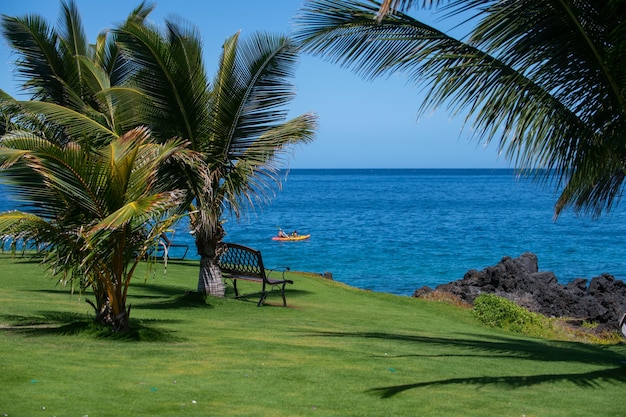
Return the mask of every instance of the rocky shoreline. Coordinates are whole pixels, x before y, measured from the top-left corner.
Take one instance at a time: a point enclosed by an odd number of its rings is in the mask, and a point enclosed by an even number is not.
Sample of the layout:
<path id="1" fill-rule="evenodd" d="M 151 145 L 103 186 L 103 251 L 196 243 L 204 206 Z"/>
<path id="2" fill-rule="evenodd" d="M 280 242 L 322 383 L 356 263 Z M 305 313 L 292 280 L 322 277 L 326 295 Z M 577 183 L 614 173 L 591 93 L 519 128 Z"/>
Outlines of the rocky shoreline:
<path id="1" fill-rule="evenodd" d="M 414 297 L 423 297 L 434 292 L 453 294 L 471 305 L 480 294 L 489 293 L 504 297 L 529 310 L 549 317 L 566 318 L 575 324 L 584 322 L 597 324 L 596 332 L 611 331 L 620 329 L 620 320 L 626 312 L 626 283 L 609 274 L 603 274 L 592 279 L 578 278 L 565 285 L 559 283 L 553 272 L 539 272 L 538 267 L 538 259 L 535 254 L 528 252 L 517 258 L 505 257 L 496 265 L 480 270 L 469 270 L 462 279 L 450 283 L 437 286 L 434 290 L 428 287 L 423 287 L 415 291 Z"/>

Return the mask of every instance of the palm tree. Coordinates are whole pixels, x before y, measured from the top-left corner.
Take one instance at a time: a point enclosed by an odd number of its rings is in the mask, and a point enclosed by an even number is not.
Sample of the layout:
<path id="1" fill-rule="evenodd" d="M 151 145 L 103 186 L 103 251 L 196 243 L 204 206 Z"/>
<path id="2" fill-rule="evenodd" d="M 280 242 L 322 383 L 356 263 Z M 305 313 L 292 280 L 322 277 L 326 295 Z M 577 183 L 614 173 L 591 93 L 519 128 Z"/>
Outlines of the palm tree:
<path id="1" fill-rule="evenodd" d="M 555 206 L 555 217 L 568 207 L 598 215 L 611 209 L 620 199 L 626 172 L 626 81 L 623 69 L 626 64 L 626 9 L 623 0 L 445 0 L 385 0 L 384 4 L 346 0 L 310 0 L 305 4 L 296 20 L 296 38 L 306 51 L 351 68 L 362 76 L 371 78 L 398 73 L 406 74 L 415 84 L 427 86 L 427 96 L 419 108 L 421 112 L 444 105 L 454 114 L 465 113 L 477 136 L 489 141 L 498 140 L 501 151 L 520 168 L 534 171 L 540 179 L 553 182 L 561 192 Z M 416 6 L 431 6 L 456 22 L 461 19 L 477 23 L 466 37 L 456 38 L 403 13 Z"/>
<path id="2" fill-rule="evenodd" d="M 190 180 L 188 190 L 195 200 L 190 221 L 200 259 L 198 291 L 215 296 L 224 296 L 224 284 L 215 260 L 225 233 L 223 226 L 224 212 L 228 211 L 238 217 L 254 205 L 265 202 L 280 184 L 283 155 L 295 144 L 307 143 L 313 139 L 317 121 L 316 115 L 307 113 L 287 121 L 285 105 L 294 97 L 293 87 L 287 80 L 292 76 L 297 58 L 297 50 L 290 40 L 282 36 L 267 34 L 257 34 L 242 42 L 239 32 L 225 41 L 216 76 L 210 85 L 202 59 L 200 38 L 193 27 L 167 20 L 164 32 L 144 22 L 129 22 L 118 30 L 117 37 L 124 54 L 135 66 L 133 80 L 144 95 L 149 97 L 149 106 L 142 109 L 142 116 L 157 138 L 181 137 L 190 142 L 190 147 L 202 155 L 202 172 L 210 173 L 210 182 Z M 193 178 L 201 178 L 207 175 L 197 175 Z"/>
<path id="3" fill-rule="evenodd" d="M 184 193 L 179 190 L 173 191 L 168 176 L 162 174 L 168 164 L 190 157 L 181 141 L 172 141 L 162 145 L 153 144 L 146 129 L 134 129 L 95 152 L 76 142 L 70 142 L 62 146 L 28 132 L 16 131 L 5 135 L 0 146 L 0 175 L 14 187 L 17 197 L 25 203 L 28 211 L 13 211 L 0 213 L 0 235 L 24 242 L 34 242 L 39 247 L 45 247 L 43 262 L 62 283 L 79 284 L 81 288 L 92 287 L 95 298 L 96 321 L 112 327 L 114 331 L 128 330 L 130 309 L 126 304 L 127 291 L 136 266 L 154 246 L 159 237 L 177 218 Z"/>
<path id="4" fill-rule="evenodd" d="M 121 136 L 126 131 L 140 124 L 138 108 L 144 98 L 129 82 L 127 63 L 117 47 L 114 32 L 103 31 L 94 45 L 87 44 L 75 2 L 62 3 L 63 19 L 59 28 L 50 28 L 40 16 L 2 17 L 3 34 L 18 55 L 17 72 L 23 83 L 24 91 L 31 94 L 31 101 L 17 101 L 0 90 L 0 106 L 3 111 L 2 151 L 6 158 L 0 173 L 16 183 L 21 197 L 31 201 L 25 208 L 35 213 L 16 212 L 3 216 L 3 234 L 18 239 L 43 242 L 48 250 L 45 260 L 55 274 L 62 273 L 62 281 L 77 281 L 94 289 L 96 320 L 122 330 L 127 329 L 129 310 L 125 308 L 126 292 L 135 267 L 151 242 L 179 217 L 177 204 L 188 206 L 188 193 L 166 191 L 180 188 L 188 179 L 170 175 L 173 167 L 189 176 L 202 172 L 196 169 L 189 173 L 189 151 L 178 142 L 166 142 L 160 147 L 148 143 L 150 136 L 141 128 Z M 63 185 L 51 185 L 47 175 L 57 180 L 52 159 L 55 155 L 65 162 L 60 168 L 70 168 L 82 158 L 89 163 L 76 172 L 75 181 L 83 180 L 86 190 L 79 187 L 65 189 Z M 132 198 L 129 187 L 146 187 L 139 201 L 128 201 L 127 209 L 135 207 L 137 212 L 121 212 L 116 220 L 101 217 L 118 207 L 96 205 L 110 197 L 115 199 L 110 204 L 125 204 L 123 198 Z M 152 9 L 143 3 L 129 15 L 128 21 L 141 22 Z M 26 163 L 36 160 L 34 155 L 49 163 L 50 173 L 43 174 Z M 90 198 L 84 204 L 97 213 L 83 211 L 81 206 L 67 203 Z M 109 226 L 109 220 L 127 223 Z M 147 192 L 158 190 L 159 195 L 150 196 Z M 61 200 L 57 188 L 66 193 Z M 170 153 L 166 165 L 164 155 Z M 69 162 L 63 158 L 77 158 Z M 178 216 L 167 217 L 168 212 Z M 160 178 L 152 178 L 158 172 Z M 126 221 L 122 215 L 131 217 Z"/>

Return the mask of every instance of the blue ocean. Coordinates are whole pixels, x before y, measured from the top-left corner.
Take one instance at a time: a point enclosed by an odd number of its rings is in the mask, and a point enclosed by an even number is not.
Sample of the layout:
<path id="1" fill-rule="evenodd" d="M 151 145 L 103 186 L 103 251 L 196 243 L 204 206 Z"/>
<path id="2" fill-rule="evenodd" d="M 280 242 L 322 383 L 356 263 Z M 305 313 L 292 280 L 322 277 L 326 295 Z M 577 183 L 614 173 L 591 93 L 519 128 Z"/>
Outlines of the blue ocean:
<path id="1" fill-rule="evenodd" d="M 330 272 L 335 280 L 360 288 L 408 296 L 424 285 L 432 287 L 459 279 L 470 269 L 481 269 L 496 264 L 504 256 L 516 257 L 529 250 L 538 256 L 540 271 L 553 271 L 562 284 L 578 277 L 589 278 L 608 272 L 620 279 L 626 278 L 626 210 L 618 208 L 597 220 L 565 211 L 555 222 L 552 210 L 557 196 L 554 190 L 507 169 L 293 169 L 271 202 L 240 220 L 229 218 L 226 224 L 227 240 L 260 249 L 267 268 L 288 266 L 293 270 L 319 273 Z M 194 244 L 186 223 L 180 222 L 174 235 L 175 243 L 189 244 L 187 258 L 196 259 Z M 278 227 L 301 234 L 312 234 L 308 241 L 278 242 L 270 239 L 277 234 Z M 0 211 L 15 207 L 3 190 L 0 202 Z"/>

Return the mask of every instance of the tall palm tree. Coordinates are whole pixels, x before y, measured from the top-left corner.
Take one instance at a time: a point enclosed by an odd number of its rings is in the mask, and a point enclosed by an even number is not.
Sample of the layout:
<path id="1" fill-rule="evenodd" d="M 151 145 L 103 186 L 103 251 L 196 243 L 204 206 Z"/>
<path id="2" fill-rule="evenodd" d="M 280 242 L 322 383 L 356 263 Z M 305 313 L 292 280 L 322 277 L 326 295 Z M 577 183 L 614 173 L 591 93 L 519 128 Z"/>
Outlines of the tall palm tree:
<path id="1" fill-rule="evenodd" d="M 620 199 L 626 172 L 626 77 L 623 69 L 626 65 L 626 3 L 622 0 L 423 0 L 385 0 L 384 4 L 346 0 L 308 0 L 297 17 L 295 39 L 302 43 L 304 50 L 351 68 L 362 76 L 370 78 L 404 72 L 416 85 L 427 85 L 427 96 L 419 108 L 420 112 L 446 105 L 453 114 L 465 113 L 477 135 L 487 141 L 498 140 L 500 148 L 520 168 L 541 168 L 535 171 L 540 179 L 554 182 L 561 193 L 555 205 L 555 216 L 568 207 L 598 215 L 611 209 Z M 447 19 L 461 19 L 476 23 L 466 37 L 456 38 L 403 13 L 416 6 L 421 7 L 432 6 Z"/>
<path id="2" fill-rule="evenodd" d="M 61 146 L 28 132 L 16 131 L 5 135 L 0 145 L 0 177 L 13 186 L 17 197 L 27 206 L 27 211 L 13 211 L 0 213 L 0 235 L 24 242 L 33 242 L 45 248 L 43 261 L 61 282 L 92 288 L 96 301 L 92 304 L 96 313 L 96 321 L 110 326 L 116 331 L 128 330 L 130 309 L 126 305 L 126 296 L 130 282 L 136 267 L 160 236 L 177 218 L 184 193 L 179 190 L 171 191 L 170 177 L 162 174 L 168 164 L 191 156 L 180 141 L 172 141 L 162 145 L 153 144 L 146 129 L 134 129 L 95 152 L 73 141 Z"/>
<path id="3" fill-rule="evenodd" d="M 164 31 L 145 22 L 129 22 L 118 30 L 117 37 L 124 54 L 135 66 L 134 81 L 143 94 L 150 98 L 148 107 L 142 108 L 142 114 L 157 138 L 179 137 L 189 141 L 192 149 L 202 154 L 203 172 L 210 173 L 211 180 L 207 182 L 190 181 L 188 187 L 195 200 L 195 205 L 190 207 L 194 212 L 190 219 L 200 260 L 198 291 L 216 296 L 224 296 L 224 284 L 215 260 L 226 230 L 222 227 L 226 210 L 238 217 L 253 205 L 266 201 L 280 184 L 285 152 L 293 146 L 313 140 L 317 122 L 316 115 L 308 113 L 286 121 L 286 105 L 294 96 L 294 90 L 288 79 L 292 77 L 297 59 L 297 50 L 290 40 L 282 36 L 258 33 L 242 42 L 238 33 L 226 40 L 213 83 L 209 83 L 202 58 L 201 42 L 194 27 L 167 20 Z"/>

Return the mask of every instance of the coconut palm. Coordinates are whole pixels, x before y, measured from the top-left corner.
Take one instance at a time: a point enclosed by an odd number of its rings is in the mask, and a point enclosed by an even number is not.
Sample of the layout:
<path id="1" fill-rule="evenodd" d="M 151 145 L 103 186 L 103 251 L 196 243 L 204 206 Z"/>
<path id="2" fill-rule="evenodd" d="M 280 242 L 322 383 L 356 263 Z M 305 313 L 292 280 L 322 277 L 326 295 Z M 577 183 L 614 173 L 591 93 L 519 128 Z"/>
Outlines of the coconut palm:
<path id="1" fill-rule="evenodd" d="M 96 321 L 111 326 L 115 331 L 128 330 L 130 308 L 126 306 L 126 296 L 130 282 L 136 267 L 158 240 L 159 236 L 177 219 L 183 195 L 181 190 L 169 191 L 173 189 L 167 175 L 161 175 L 164 168 L 175 159 L 180 160 L 190 157 L 181 141 L 172 141 L 162 145 L 153 144 L 146 129 L 134 129 L 95 152 L 76 142 L 70 142 L 62 146 L 28 132 L 16 131 L 5 135 L 0 145 L 0 177 L 12 185 L 18 199 L 26 205 L 26 211 L 0 212 L 0 236 L 31 243 L 44 248 L 43 261 L 62 283 L 92 288 L 96 302 L 92 304 L 96 312 Z"/>
<path id="2" fill-rule="evenodd" d="M 63 18 L 58 28 L 49 27 L 41 16 L 2 17 L 3 34 L 17 55 L 16 69 L 24 91 L 31 96 L 31 101 L 17 101 L 0 91 L 0 104 L 4 113 L 2 151 L 6 158 L 0 174 L 15 182 L 19 197 L 30 201 L 25 208 L 28 212 L 14 212 L 3 216 L 3 234 L 17 239 L 38 242 L 46 247 L 45 261 L 55 274 L 61 274 L 61 281 L 72 281 L 94 288 L 96 320 L 122 330 L 127 329 L 129 310 L 125 307 L 126 294 L 135 266 L 145 253 L 148 243 L 152 242 L 179 217 L 177 204 L 188 205 L 187 193 L 171 191 L 188 182 L 186 176 L 171 176 L 172 166 L 186 175 L 182 162 L 189 163 L 187 150 L 178 142 L 166 142 L 160 147 L 148 143 L 151 137 L 141 128 L 121 136 L 125 131 L 139 125 L 138 108 L 144 98 L 129 83 L 126 62 L 119 52 L 113 32 L 103 31 L 94 45 L 87 43 L 75 2 L 62 3 Z M 75 178 L 69 178 L 70 171 L 62 181 L 77 181 L 86 188 L 50 185 L 57 177 L 53 170 L 54 155 L 64 162 L 59 168 L 77 169 Z M 142 4 L 129 15 L 128 21 L 142 21 L 152 9 Z M 50 164 L 45 174 L 29 165 L 38 158 Z M 116 219 L 103 217 L 123 208 L 114 205 L 127 204 Z M 89 210 L 73 202 L 82 200 Z M 78 167 L 71 165 L 82 161 L 87 161 Z M 123 198 L 140 198 L 133 202 Z M 123 223 L 109 225 L 112 220 Z M 143 195 L 138 195 L 144 185 Z"/>
<path id="3" fill-rule="evenodd" d="M 157 138 L 181 137 L 190 142 L 192 149 L 202 154 L 204 172 L 210 172 L 210 182 L 189 182 L 188 189 L 195 199 L 190 223 L 200 258 L 198 292 L 218 296 L 224 296 L 223 280 L 215 259 L 225 233 L 223 226 L 224 214 L 228 212 L 238 217 L 257 204 L 265 202 L 280 183 L 285 152 L 293 145 L 312 141 L 316 125 L 316 115 L 306 114 L 288 120 L 285 106 L 294 96 L 294 90 L 288 79 L 292 76 L 297 58 L 297 50 L 289 39 L 279 35 L 256 34 L 243 41 L 238 33 L 226 40 L 215 78 L 209 84 L 202 58 L 201 44 L 197 31 L 190 25 L 168 20 L 163 31 L 144 22 L 130 22 L 119 29 L 117 35 L 119 44 L 125 55 L 134 65 L 134 81 L 143 94 L 150 98 L 149 106 L 142 109 L 143 119 Z"/>
<path id="4" fill-rule="evenodd" d="M 626 64 L 626 5 L 623 0 L 461 0 L 437 1 L 385 0 L 384 4 L 343 0 L 311 0 L 306 2 L 296 20 L 296 39 L 302 43 L 305 51 L 344 65 L 369 78 L 401 72 L 417 85 L 426 85 L 427 96 L 419 108 L 420 112 L 446 105 L 453 114 L 465 113 L 476 135 L 487 142 L 498 140 L 501 151 L 520 168 L 535 169 L 539 179 L 553 181 L 560 192 L 555 208 L 555 216 L 568 207 L 598 215 L 611 209 L 620 199 L 626 172 L 626 81 L 623 69 Z M 447 19 L 475 22 L 466 37 L 454 37 L 403 13 L 416 6 L 432 6 Z"/>

